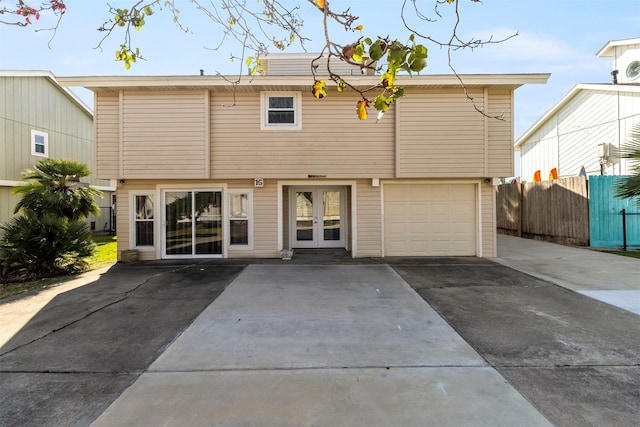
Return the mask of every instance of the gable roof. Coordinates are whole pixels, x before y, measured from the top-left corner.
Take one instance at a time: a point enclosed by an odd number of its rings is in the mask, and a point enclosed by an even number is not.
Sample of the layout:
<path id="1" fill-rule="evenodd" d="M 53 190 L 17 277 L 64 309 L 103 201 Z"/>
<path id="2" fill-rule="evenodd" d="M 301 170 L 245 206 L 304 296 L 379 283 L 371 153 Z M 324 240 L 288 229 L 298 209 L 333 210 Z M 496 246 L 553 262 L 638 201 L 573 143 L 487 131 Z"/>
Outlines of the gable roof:
<path id="1" fill-rule="evenodd" d="M 93 110 L 88 106 L 74 93 L 66 87 L 60 84 L 56 77 L 52 72 L 43 70 L 0 70 L 0 77 L 40 77 L 45 78 L 49 81 L 68 98 L 89 116 L 93 119 Z"/>
<path id="2" fill-rule="evenodd" d="M 635 39 L 614 40 L 610 41 L 597 52 L 595 56 L 602 57 L 610 57 L 614 56 L 615 48 L 621 46 L 636 45 L 640 45 L 640 38 L 633 38 Z"/>
<path id="3" fill-rule="evenodd" d="M 517 149 L 534 133 L 550 119 L 555 114 L 559 111 L 572 99 L 579 93 L 583 91 L 602 91 L 614 93 L 621 92 L 629 92 L 640 93 L 640 86 L 636 85 L 612 84 L 577 84 L 563 97 L 527 130 L 516 142 L 514 146 Z"/>

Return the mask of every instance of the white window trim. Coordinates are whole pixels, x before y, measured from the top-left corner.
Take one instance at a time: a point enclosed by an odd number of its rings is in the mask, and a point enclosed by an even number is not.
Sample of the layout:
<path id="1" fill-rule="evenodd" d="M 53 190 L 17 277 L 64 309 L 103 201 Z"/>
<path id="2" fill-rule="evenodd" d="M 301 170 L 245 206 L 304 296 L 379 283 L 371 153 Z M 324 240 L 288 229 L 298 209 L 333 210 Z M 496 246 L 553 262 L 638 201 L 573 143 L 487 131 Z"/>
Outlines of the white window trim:
<path id="1" fill-rule="evenodd" d="M 30 147 L 31 145 L 31 153 L 33 156 L 44 157 L 49 157 L 48 142 L 48 133 L 32 129 L 31 132 Z M 35 150 L 36 143 L 34 138 L 37 136 L 42 136 L 44 139 L 44 153 L 40 153 Z"/>
<path id="2" fill-rule="evenodd" d="M 288 91 L 286 92 L 261 92 L 260 103 L 261 130 L 302 130 L 302 94 L 298 91 Z M 292 96 L 294 100 L 294 124 L 272 124 L 268 123 L 268 98 L 272 96 Z"/>
<path id="3" fill-rule="evenodd" d="M 227 243 L 229 250 L 253 250 L 253 189 L 233 189 L 227 191 L 226 206 L 226 227 L 229 231 L 227 234 Z M 238 194 L 247 194 L 247 210 L 248 218 L 247 216 L 248 228 L 248 243 L 243 245 L 241 244 L 231 244 L 230 240 L 231 221 L 235 219 L 231 217 L 231 196 Z"/>
<path id="4" fill-rule="evenodd" d="M 156 191 L 151 190 L 149 191 L 135 191 L 130 193 L 130 213 L 129 236 L 129 247 L 133 249 L 137 249 L 141 251 L 155 251 L 159 239 L 157 230 L 158 220 L 158 203 Z M 153 220 L 154 224 L 153 228 L 154 236 L 153 234 L 154 245 L 152 246 L 144 245 L 146 246 L 136 246 L 136 196 L 149 196 L 152 198 L 154 205 L 154 218 Z"/>

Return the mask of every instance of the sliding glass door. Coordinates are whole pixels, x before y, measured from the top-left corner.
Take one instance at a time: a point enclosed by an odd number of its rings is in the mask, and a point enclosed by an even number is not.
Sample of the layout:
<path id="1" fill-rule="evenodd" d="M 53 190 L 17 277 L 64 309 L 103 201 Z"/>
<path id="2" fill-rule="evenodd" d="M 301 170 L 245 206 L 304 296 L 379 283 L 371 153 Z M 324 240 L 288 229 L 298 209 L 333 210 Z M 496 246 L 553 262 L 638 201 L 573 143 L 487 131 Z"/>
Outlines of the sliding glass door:
<path id="1" fill-rule="evenodd" d="M 184 190 L 166 190 L 164 194 L 164 232 L 163 257 L 175 258 L 180 257 L 203 257 L 222 254 L 222 191 Z"/>

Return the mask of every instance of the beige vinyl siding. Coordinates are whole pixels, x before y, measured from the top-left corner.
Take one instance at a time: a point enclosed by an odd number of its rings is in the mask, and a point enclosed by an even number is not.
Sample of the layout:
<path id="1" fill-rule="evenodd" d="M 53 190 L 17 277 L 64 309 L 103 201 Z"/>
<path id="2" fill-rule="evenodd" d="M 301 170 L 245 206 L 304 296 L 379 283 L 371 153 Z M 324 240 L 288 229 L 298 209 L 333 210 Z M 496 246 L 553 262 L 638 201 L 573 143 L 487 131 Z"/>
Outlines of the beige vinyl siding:
<path id="1" fill-rule="evenodd" d="M 208 178 L 208 148 L 206 111 L 208 106 L 204 91 L 159 91 L 154 93 L 125 91 L 123 100 L 122 163 L 122 178 Z"/>
<path id="2" fill-rule="evenodd" d="M 253 250 L 234 250 L 229 247 L 228 257 L 271 258 L 275 258 L 279 256 L 278 249 L 278 235 L 277 182 L 274 180 L 265 180 L 264 187 L 258 188 L 253 188 L 253 180 L 244 180 L 242 181 L 232 181 L 228 183 L 228 189 L 253 189 L 253 213 L 252 217 L 253 225 Z M 228 223 L 224 223 L 222 227 L 228 227 Z M 226 204 L 229 200 L 223 200 Z"/>
<path id="3" fill-rule="evenodd" d="M 497 257 L 497 241 L 496 232 L 497 228 L 496 215 L 496 198 L 495 187 L 491 185 L 482 184 L 480 185 L 481 209 L 481 240 L 482 257 Z"/>
<path id="4" fill-rule="evenodd" d="M 118 92 L 110 92 L 108 93 L 95 93 L 95 104 L 96 112 L 94 125 L 97 144 L 96 145 L 96 175 L 101 178 L 110 179 L 114 179 L 119 177 L 119 141 L 121 125 L 120 121 L 119 98 Z"/>
<path id="5" fill-rule="evenodd" d="M 358 120 L 355 113 L 357 100 L 353 95 L 332 93 L 330 97 L 318 101 L 305 91 L 302 95 L 302 130 L 260 130 L 260 93 L 240 93 L 236 94 L 236 105 L 232 107 L 233 99 L 232 94 L 212 94 L 211 105 L 211 161 L 213 178 L 306 178 L 310 175 L 324 175 L 327 179 L 338 178 L 392 177 L 394 172 L 394 149 L 395 115 L 393 109 L 386 114 L 383 120 L 376 124 L 374 116 L 367 121 Z"/>
<path id="6" fill-rule="evenodd" d="M 419 93 L 413 91 L 399 101 L 399 110 L 397 152 L 397 176 L 405 178 L 454 177 L 476 177 L 485 175 L 485 117 L 477 112 L 461 90 L 449 89 L 441 89 Z M 474 97 L 477 107 L 483 108 L 483 90 L 470 89 L 470 96 Z"/>
<path id="7" fill-rule="evenodd" d="M 275 57 L 265 59 L 263 63 L 263 70 L 266 75 L 296 76 L 305 75 L 312 76 L 311 65 L 312 60 L 318 55 L 296 55 L 294 54 L 290 56 L 284 55 L 281 57 L 273 56 Z M 332 58 L 330 65 L 333 73 L 339 74 L 344 76 L 355 75 L 362 75 L 361 68 L 347 63 L 336 58 Z M 322 59 L 314 63 L 317 65 L 316 71 L 316 75 L 320 76 L 324 76 L 328 75 L 326 59 Z M 370 70 L 367 74 L 374 74 Z"/>
<path id="8" fill-rule="evenodd" d="M 499 117 L 502 119 L 490 118 L 487 119 L 488 131 L 488 169 L 485 175 L 488 177 L 508 177 L 513 176 L 514 172 L 513 167 L 514 159 L 513 140 L 514 142 L 513 127 L 512 104 L 513 91 L 509 90 L 489 90 L 488 112 L 488 116 Z"/>
<path id="9" fill-rule="evenodd" d="M 373 187 L 370 180 L 358 180 L 355 189 L 357 200 L 356 213 L 357 257 L 378 257 L 382 255 L 382 236 L 381 232 L 382 222 L 382 212 L 381 187 Z"/>
<path id="10" fill-rule="evenodd" d="M 131 248 L 130 243 L 130 228 L 132 212 L 131 211 L 129 189 L 139 190 L 141 184 L 129 184 L 117 188 L 116 195 L 117 202 L 116 206 L 117 228 L 117 244 L 118 260 L 121 260 L 121 252 Z M 143 259 L 145 254 L 139 254 L 139 259 Z M 154 236 L 155 245 L 159 244 L 155 240 L 158 236 Z M 152 259 L 156 259 L 156 255 L 154 251 Z M 157 201 L 155 201 L 156 205 L 156 216 L 157 214 Z"/>

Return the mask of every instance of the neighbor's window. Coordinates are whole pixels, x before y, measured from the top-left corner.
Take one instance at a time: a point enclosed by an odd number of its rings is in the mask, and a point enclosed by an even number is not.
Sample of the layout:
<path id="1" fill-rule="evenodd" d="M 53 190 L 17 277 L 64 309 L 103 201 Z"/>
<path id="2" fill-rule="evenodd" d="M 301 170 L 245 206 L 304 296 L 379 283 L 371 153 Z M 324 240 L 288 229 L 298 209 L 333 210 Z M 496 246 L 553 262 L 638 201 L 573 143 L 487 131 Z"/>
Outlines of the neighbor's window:
<path id="1" fill-rule="evenodd" d="M 33 130 L 31 130 L 31 154 L 35 156 L 48 157 L 48 134 L 44 132 Z"/>
<path id="2" fill-rule="evenodd" d="M 154 246 L 154 197 L 150 194 L 138 194 L 134 195 L 135 223 L 135 239 L 134 246 Z"/>
<path id="3" fill-rule="evenodd" d="M 263 93 L 261 99 L 262 118 L 261 125 L 261 129 L 301 129 L 300 110 L 300 94 L 297 92 L 286 92 L 284 93 L 274 92 L 272 93 Z"/>
<path id="4" fill-rule="evenodd" d="M 250 191 L 229 191 L 229 226 L 230 246 L 244 246 L 249 247 L 251 243 L 251 195 Z"/>

